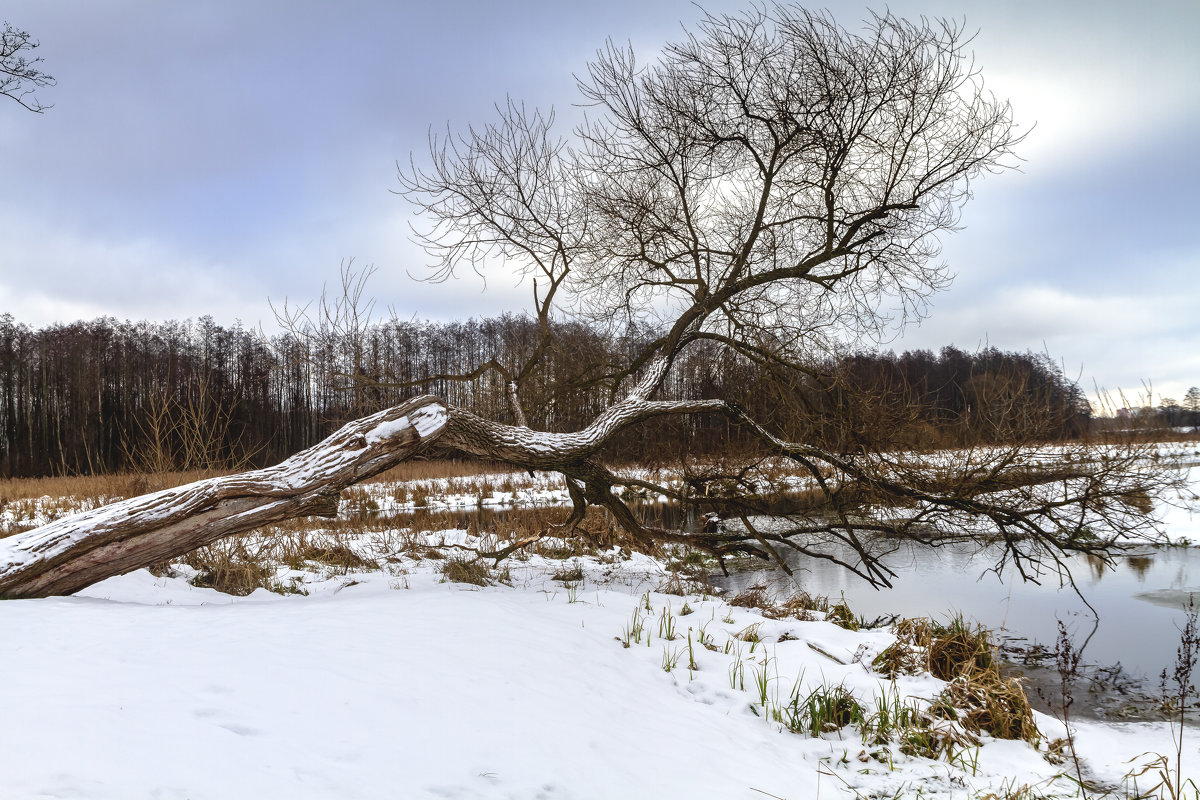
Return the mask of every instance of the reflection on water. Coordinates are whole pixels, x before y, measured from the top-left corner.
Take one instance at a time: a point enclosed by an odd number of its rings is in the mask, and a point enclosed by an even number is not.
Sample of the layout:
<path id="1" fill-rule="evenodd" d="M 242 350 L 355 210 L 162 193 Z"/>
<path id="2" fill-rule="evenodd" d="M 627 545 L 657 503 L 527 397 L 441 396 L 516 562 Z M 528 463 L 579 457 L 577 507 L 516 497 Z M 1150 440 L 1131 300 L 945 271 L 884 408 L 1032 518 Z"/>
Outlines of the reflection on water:
<path id="1" fill-rule="evenodd" d="M 794 555 L 788 560 L 796 573 L 791 579 L 778 570 L 740 572 L 728 578 L 714 577 L 715 584 L 736 591 L 759 583 L 781 596 L 799 590 L 834 597 L 844 596 L 855 613 L 869 619 L 888 615 L 945 617 L 957 611 L 991 628 L 1008 641 L 1025 644 L 1040 643 L 1052 649 L 1061 619 L 1080 645 L 1093 630 L 1093 616 L 1071 587 L 1060 588 L 1056 573 L 1039 575 L 1040 584 L 1022 583 L 1015 573 L 998 578 L 989 568 L 995 563 L 996 552 L 956 543 L 935 548 L 904 542 L 888 561 L 897 574 L 893 589 L 877 590 L 829 561 Z M 1113 567 L 1094 557 L 1075 557 L 1068 562 L 1080 591 L 1100 615 L 1100 624 L 1086 646 L 1083 659 L 1094 664 L 1121 664 L 1128 672 L 1154 678 L 1165 667 L 1171 670 L 1184 621 L 1183 606 L 1192 592 L 1200 592 L 1200 548 L 1150 549 L 1120 557 Z"/>
<path id="2" fill-rule="evenodd" d="M 1134 572 L 1140 581 L 1144 581 L 1153 561 L 1152 556 L 1140 555 L 1130 555 L 1125 558 L 1125 562 L 1127 567 Z"/>

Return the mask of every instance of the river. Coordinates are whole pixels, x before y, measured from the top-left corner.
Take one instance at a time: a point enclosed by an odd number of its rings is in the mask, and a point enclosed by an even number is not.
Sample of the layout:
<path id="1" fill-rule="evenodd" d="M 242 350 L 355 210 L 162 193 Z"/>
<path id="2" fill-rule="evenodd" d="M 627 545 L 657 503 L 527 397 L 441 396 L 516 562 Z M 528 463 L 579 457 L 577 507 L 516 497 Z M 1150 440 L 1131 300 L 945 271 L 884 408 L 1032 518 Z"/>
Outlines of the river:
<path id="1" fill-rule="evenodd" d="M 966 544 L 953 544 L 934 548 L 910 542 L 888 560 L 898 575 L 892 588 L 878 590 L 830 561 L 801 556 L 790 558 L 791 578 L 778 569 L 739 572 L 713 580 L 723 588 L 736 591 L 758 584 L 783 597 L 798 590 L 836 598 L 844 596 L 853 612 L 868 619 L 895 614 L 905 617 L 927 616 L 945 619 L 956 612 L 993 630 L 1009 649 L 1027 649 L 1038 644 L 1053 650 L 1061 619 L 1087 662 L 1101 666 L 1121 665 L 1130 676 L 1156 679 L 1163 668 L 1172 670 L 1190 592 L 1200 592 L 1200 548 L 1144 548 L 1118 557 L 1111 567 L 1094 558 L 1074 557 L 1067 562 L 1077 587 L 1099 616 L 1099 621 L 1071 586 L 1060 586 L 1057 574 L 1045 574 L 1039 586 L 1007 572 L 1000 577 L 988 569 L 995 563 L 996 552 Z"/>

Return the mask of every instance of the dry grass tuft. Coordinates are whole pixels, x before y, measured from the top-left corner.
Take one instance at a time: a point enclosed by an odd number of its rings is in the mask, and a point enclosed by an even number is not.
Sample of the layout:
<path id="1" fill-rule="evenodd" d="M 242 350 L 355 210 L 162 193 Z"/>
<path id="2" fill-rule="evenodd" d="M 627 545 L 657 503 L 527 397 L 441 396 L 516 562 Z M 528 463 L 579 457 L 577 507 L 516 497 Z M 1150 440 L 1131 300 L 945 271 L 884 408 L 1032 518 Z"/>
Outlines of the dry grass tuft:
<path id="1" fill-rule="evenodd" d="M 803 591 L 797 592 L 781 603 L 777 603 L 771 595 L 761 586 L 752 586 L 729 601 L 730 605 L 759 608 L 766 617 L 773 619 L 793 618 L 802 621 L 825 620 L 848 630 L 858 630 L 860 626 L 858 620 L 844 600 L 832 604 L 828 597 L 812 595 Z"/>
<path id="2" fill-rule="evenodd" d="M 552 575 L 552 579 L 566 583 L 578 583 L 583 581 L 585 577 L 582 568 L 578 565 L 574 565 L 570 567 L 565 566 L 557 571 Z"/>
<path id="3" fill-rule="evenodd" d="M 911 674 L 926 670 L 939 679 L 950 681 L 962 676 L 971 676 L 984 672 L 999 672 L 990 632 L 980 624 L 973 625 L 957 614 L 946 625 L 924 618 L 902 620 L 893 627 L 898 640 L 875 659 L 874 666 L 892 678 L 898 673 Z"/>
<path id="4" fill-rule="evenodd" d="M 761 623 L 753 623 L 742 630 L 734 634 L 734 638 L 744 642 L 757 643 L 761 641 L 759 630 Z"/>
<path id="5" fill-rule="evenodd" d="M 317 562 L 328 565 L 340 570 L 344 573 L 353 570 L 373 570 L 378 568 L 378 564 L 359 555 L 345 545 L 339 544 L 319 544 L 309 543 L 298 551 L 295 555 L 295 563 L 288 564 L 294 568 L 300 568 L 299 564 L 306 562 Z"/>
<path id="6" fill-rule="evenodd" d="M 811 621 L 826 618 L 830 609 L 828 597 L 811 595 L 807 592 L 800 591 L 787 598 L 784 602 L 768 609 L 766 615 L 775 618 L 789 617 L 802 621 Z M 818 618 L 818 613 L 824 616 Z"/>
<path id="7" fill-rule="evenodd" d="M 973 626 L 957 614 L 948 625 L 932 624 L 930 632 L 930 640 L 927 646 L 929 671 L 937 678 L 949 680 L 964 676 L 973 676 L 983 673 L 994 673 L 998 676 L 998 667 L 990 632 L 979 624 Z"/>
<path id="8" fill-rule="evenodd" d="M 985 732 L 996 738 L 1028 741 L 1036 746 L 1042 737 L 1034 721 L 1031 708 L 1025 690 L 1017 679 L 1002 679 L 996 670 L 988 670 L 958 677 L 950 683 L 931 708 L 931 713 L 937 717 L 956 721 L 970 732 Z"/>
<path id="9" fill-rule="evenodd" d="M 874 660 L 872 664 L 873 669 L 891 679 L 895 679 L 899 675 L 911 675 L 921 673 L 925 668 L 925 657 L 923 652 L 902 641 L 897 641 L 880 653 Z"/>
<path id="10" fill-rule="evenodd" d="M 227 540 L 203 547 L 186 555 L 181 561 L 199 572 L 191 582 L 196 586 L 210 588 L 230 595 L 245 596 L 260 588 L 274 589 L 277 584 L 275 580 L 276 570 L 269 562 L 262 548 L 251 550 L 240 540 Z"/>
<path id="11" fill-rule="evenodd" d="M 965 731 L 971 733 L 985 732 L 997 738 L 1026 740 L 1036 745 L 1041 740 L 1025 690 L 1019 681 L 1002 677 L 990 632 L 982 626 L 970 624 L 959 614 L 944 625 L 927 619 L 905 619 L 893 627 L 898 640 L 874 659 L 873 666 L 890 677 L 900 674 L 913 674 L 924 670 L 950 683 L 929 710 L 935 718 L 957 723 Z"/>
<path id="12" fill-rule="evenodd" d="M 756 585 L 745 589 L 727 601 L 730 606 L 759 609 L 765 612 L 775 608 L 774 598 L 767 592 L 764 586 Z"/>
<path id="13" fill-rule="evenodd" d="M 831 605 L 826 613 L 826 620 L 847 630 L 856 631 L 859 629 L 859 624 L 850 608 L 844 601 Z"/>
<path id="14" fill-rule="evenodd" d="M 692 594 L 704 594 L 703 591 L 695 591 L 690 582 L 680 578 L 678 572 L 672 572 L 670 578 L 667 578 L 665 582 L 658 585 L 654 590 L 661 595 L 673 595 L 677 597 L 681 597 Z"/>
<path id="15" fill-rule="evenodd" d="M 442 568 L 444 580 L 454 582 L 485 586 L 489 585 L 491 576 L 488 567 L 481 561 L 476 559 L 462 558 L 447 558 Z"/>

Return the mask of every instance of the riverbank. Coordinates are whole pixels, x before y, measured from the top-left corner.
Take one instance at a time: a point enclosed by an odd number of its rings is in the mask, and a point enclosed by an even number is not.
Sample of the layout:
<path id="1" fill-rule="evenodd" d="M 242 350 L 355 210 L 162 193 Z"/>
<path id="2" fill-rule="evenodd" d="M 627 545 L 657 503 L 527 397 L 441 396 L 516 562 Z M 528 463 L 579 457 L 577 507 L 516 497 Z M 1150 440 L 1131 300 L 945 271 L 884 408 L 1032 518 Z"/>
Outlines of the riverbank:
<path id="1" fill-rule="evenodd" d="M 186 568 L 157 578 L 144 570 L 98 584 L 74 597 L 0 603 L 0 629 L 10 648 L 0 687 L 7 732 L 0 753 L 4 790 L 16 797 L 142 797 L 470 798 L 755 797 L 804 798 L 822 796 L 1018 797 L 1071 796 L 1075 787 L 1065 775 L 1074 766 L 1056 762 L 1050 742 L 1064 736 L 1060 722 L 1035 713 L 1041 744 L 981 735 L 934 758 L 910 754 L 897 736 L 879 743 L 869 729 L 853 722 L 814 736 L 793 732 L 773 715 L 795 698 L 842 687 L 869 718 L 891 697 L 925 709 L 947 686 L 926 672 L 889 679 L 871 665 L 897 638 L 888 630 L 852 631 L 825 620 L 821 611 L 780 619 L 689 588 L 659 560 L 616 552 L 576 557 L 530 556 L 479 576 L 487 585 L 453 582 L 455 546 L 469 541 L 461 530 L 393 541 L 361 540 L 361 547 L 397 546 L 382 570 L 338 567 L 313 561 L 278 571 L 287 595 L 260 590 L 242 599 L 190 585 Z M 1075 734 L 1087 779 L 1115 788 L 1144 752 L 1174 753 L 1167 725 L 1077 723 Z M 1200 764 L 1191 730 L 1184 774 Z"/>

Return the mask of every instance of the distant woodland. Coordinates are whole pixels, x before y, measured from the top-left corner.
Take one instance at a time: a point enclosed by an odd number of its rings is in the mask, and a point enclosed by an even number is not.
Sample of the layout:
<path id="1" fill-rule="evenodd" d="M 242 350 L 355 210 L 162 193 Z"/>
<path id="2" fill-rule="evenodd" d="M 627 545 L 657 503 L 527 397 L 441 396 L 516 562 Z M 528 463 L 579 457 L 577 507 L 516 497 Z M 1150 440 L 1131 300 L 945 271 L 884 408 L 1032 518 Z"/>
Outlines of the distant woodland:
<path id="1" fill-rule="evenodd" d="M 487 363 L 513 363 L 540 339 L 534 321 L 512 316 L 452 323 L 390 321 L 343 332 L 312 328 L 271 336 L 241 326 L 223 327 L 207 317 L 194 322 L 130 323 L 109 318 L 32 329 L 0 315 L 0 475 L 10 477 L 264 465 L 275 462 L 318 441 L 338 425 L 421 392 L 436 395 L 479 415 L 511 423 L 498 372 Z M 1045 355 L 986 349 L 972 354 L 949 346 L 939 352 L 851 353 L 814 360 L 800 369 L 764 358 L 754 361 L 696 343 L 677 359 L 663 391 L 669 397 L 724 398 L 789 438 L 814 442 L 844 452 L 866 447 L 934 447 L 1004 441 L 1075 438 L 1087 433 L 1094 422 L 1082 391 Z M 531 427 L 554 431 L 574 430 L 587 424 L 607 405 L 614 389 L 608 375 L 627 362 L 653 332 L 631 328 L 616 336 L 578 324 L 558 324 L 553 351 L 521 390 Z M 612 445 L 610 458 L 655 464 L 685 455 L 714 456 L 753 445 L 724 418 L 693 417 L 666 421 Z"/>

